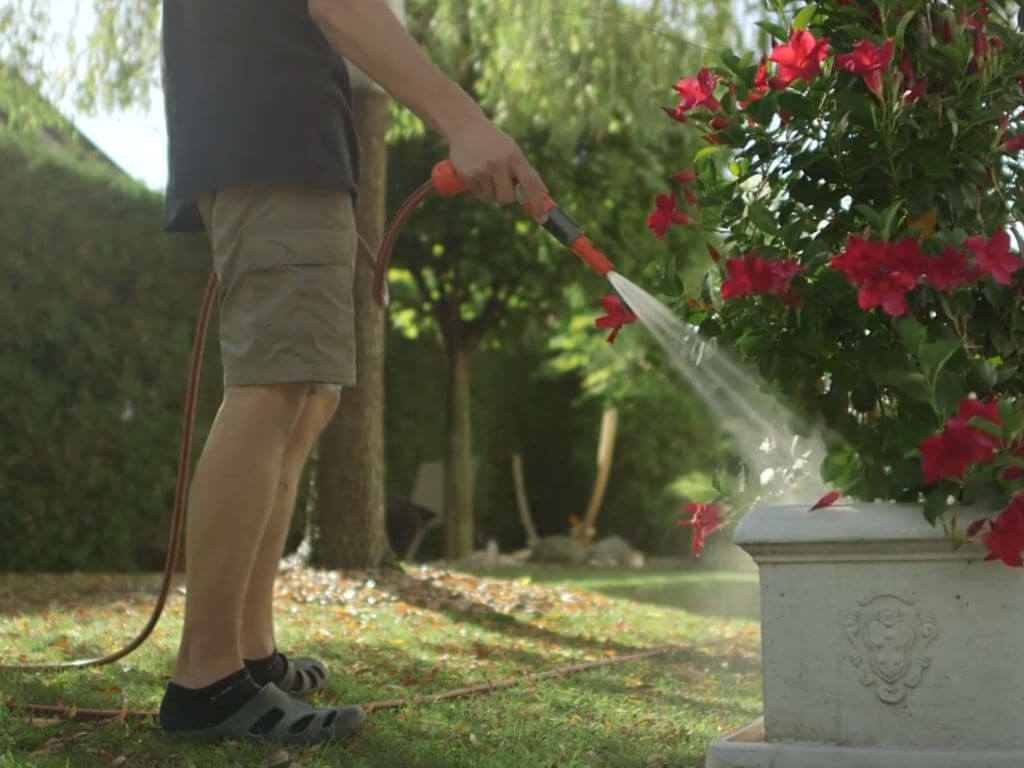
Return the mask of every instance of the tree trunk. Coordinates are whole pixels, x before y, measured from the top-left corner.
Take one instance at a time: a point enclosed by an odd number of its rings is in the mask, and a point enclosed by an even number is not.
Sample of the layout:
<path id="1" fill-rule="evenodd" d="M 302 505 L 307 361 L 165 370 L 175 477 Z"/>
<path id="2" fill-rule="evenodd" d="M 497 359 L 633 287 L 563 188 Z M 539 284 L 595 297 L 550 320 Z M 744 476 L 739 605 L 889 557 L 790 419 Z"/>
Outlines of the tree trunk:
<path id="1" fill-rule="evenodd" d="M 470 385 L 470 369 L 471 347 L 463 340 L 454 337 L 448 345 L 449 372 L 448 435 L 445 465 L 444 515 L 446 555 L 449 560 L 457 560 L 473 552 L 473 536 L 474 518 L 472 492 L 472 463 Z"/>
<path id="2" fill-rule="evenodd" d="M 319 534 L 313 561 L 322 568 L 371 569 L 395 560 L 388 543 L 385 525 L 384 388 L 385 313 L 373 299 L 371 269 L 362 257 L 355 259 L 354 290 L 358 385 L 344 390 L 338 412 L 320 437 L 317 473 L 317 514 Z M 358 231 L 375 251 L 382 239 L 386 194 L 386 131 L 389 125 L 388 96 L 373 88 L 355 88 L 353 96 L 353 110 L 362 146 L 362 169 L 356 221 Z"/>

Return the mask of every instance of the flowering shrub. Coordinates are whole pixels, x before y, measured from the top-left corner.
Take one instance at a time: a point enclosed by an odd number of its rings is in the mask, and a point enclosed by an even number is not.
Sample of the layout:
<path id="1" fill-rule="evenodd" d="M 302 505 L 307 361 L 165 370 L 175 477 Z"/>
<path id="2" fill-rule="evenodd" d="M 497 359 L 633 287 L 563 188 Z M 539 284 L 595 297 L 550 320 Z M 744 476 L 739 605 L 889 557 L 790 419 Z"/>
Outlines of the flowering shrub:
<path id="1" fill-rule="evenodd" d="M 708 233 L 713 268 L 698 297 L 690 295 L 678 306 L 707 336 L 718 337 L 759 370 L 797 414 L 823 425 L 828 451 L 821 473 L 834 488 L 851 497 L 921 503 L 929 522 L 942 521 L 954 539 L 977 535 L 995 557 L 1020 567 L 1024 536 L 1024 404 L 1024 277 L 1020 228 L 1024 174 L 1024 42 L 1021 5 L 971 0 L 826 0 L 806 6 L 779 1 L 780 23 L 760 22 L 776 43 L 761 59 L 726 51 L 720 62 L 678 82 L 679 106 L 665 109 L 670 118 L 697 128 L 708 143 L 669 180 L 648 223 L 655 235 L 670 242 L 672 227 L 700 227 Z M 950 506 L 978 506 L 999 516 L 962 533 L 956 526 Z M 666 253 L 666 277 L 675 281 L 676 254 Z"/>

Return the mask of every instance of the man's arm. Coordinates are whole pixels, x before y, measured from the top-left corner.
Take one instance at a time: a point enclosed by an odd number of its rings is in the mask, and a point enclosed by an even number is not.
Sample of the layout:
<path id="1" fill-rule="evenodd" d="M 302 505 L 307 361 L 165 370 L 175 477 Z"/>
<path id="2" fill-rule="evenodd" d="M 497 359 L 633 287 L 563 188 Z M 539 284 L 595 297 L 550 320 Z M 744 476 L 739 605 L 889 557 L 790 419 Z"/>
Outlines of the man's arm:
<path id="1" fill-rule="evenodd" d="M 490 201 L 508 203 L 516 201 L 515 182 L 521 184 L 534 211 L 542 211 L 546 187 L 514 140 L 489 121 L 479 106 L 454 82 L 430 61 L 383 0 L 307 0 L 311 17 L 337 52 L 350 60 L 400 102 L 409 108 L 447 140 L 453 166 L 474 193 Z"/>

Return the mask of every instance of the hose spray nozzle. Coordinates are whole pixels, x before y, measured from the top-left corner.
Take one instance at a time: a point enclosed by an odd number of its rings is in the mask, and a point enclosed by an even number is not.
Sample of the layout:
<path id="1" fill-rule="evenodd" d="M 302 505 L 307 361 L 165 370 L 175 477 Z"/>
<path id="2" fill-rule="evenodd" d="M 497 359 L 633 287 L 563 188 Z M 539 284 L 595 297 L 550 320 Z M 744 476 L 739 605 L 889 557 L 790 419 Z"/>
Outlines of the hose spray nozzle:
<path id="1" fill-rule="evenodd" d="M 544 210 L 547 214 L 547 219 L 543 225 L 556 239 L 571 250 L 600 275 L 605 276 L 615 268 L 610 261 L 584 234 L 582 229 L 549 197 L 545 196 Z M 457 173 L 449 160 L 445 160 L 434 166 L 431 176 L 433 188 L 443 196 L 452 196 L 465 191 L 468 187 Z M 524 203 L 529 214 L 534 214 L 529 203 Z"/>

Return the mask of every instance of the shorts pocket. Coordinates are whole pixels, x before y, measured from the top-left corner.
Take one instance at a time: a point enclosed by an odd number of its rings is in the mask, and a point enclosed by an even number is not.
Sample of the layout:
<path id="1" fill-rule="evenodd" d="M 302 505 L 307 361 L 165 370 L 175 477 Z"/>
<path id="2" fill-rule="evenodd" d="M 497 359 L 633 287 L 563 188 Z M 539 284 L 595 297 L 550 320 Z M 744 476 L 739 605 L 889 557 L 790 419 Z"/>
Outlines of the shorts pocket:
<path id="1" fill-rule="evenodd" d="M 292 230 L 284 232 L 258 232 L 245 234 L 241 241 L 234 272 L 236 277 L 248 272 L 290 266 L 334 265 L 352 268 L 354 263 L 356 237 L 354 229 L 317 228 Z"/>

